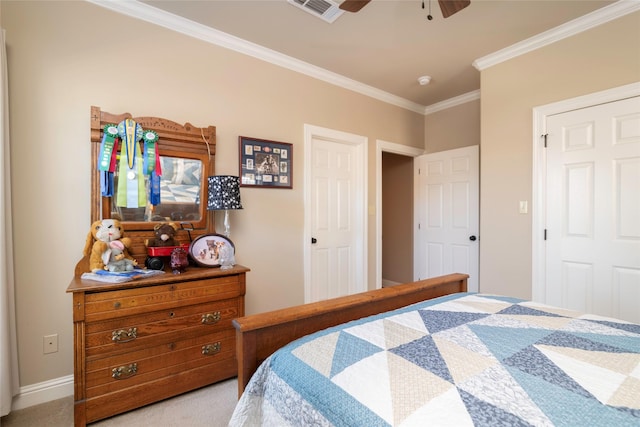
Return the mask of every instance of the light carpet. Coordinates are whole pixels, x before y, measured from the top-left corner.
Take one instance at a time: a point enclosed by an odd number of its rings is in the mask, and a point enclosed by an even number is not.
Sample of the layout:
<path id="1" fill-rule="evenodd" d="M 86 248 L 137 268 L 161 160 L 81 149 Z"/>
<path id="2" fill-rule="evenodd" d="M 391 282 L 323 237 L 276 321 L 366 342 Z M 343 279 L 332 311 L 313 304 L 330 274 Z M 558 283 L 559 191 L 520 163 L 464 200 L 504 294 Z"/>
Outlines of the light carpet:
<path id="1" fill-rule="evenodd" d="M 237 401 L 237 380 L 234 378 L 162 401 L 148 406 L 90 424 L 91 427 L 139 426 L 186 427 L 197 427 L 201 426 L 216 427 L 227 426 Z M 58 427 L 73 426 L 73 396 L 15 411 L 0 419 L 0 426 L 5 427 Z"/>

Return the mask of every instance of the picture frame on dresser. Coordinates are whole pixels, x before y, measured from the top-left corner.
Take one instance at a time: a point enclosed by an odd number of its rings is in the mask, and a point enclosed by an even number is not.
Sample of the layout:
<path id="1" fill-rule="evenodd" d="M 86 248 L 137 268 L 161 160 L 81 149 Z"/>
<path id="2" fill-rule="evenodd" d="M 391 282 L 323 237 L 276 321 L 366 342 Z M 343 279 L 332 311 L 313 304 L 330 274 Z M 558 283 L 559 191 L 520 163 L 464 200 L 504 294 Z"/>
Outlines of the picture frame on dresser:
<path id="1" fill-rule="evenodd" d="M 201 235 L 193 241 L 190 246 L 188 251 L 191 258 L 198 266 L 205 267 L 221 267 L 221 259 L 220 252 L 223 247 L 231 248 L 232 254 L 233 256 L 235 253 L 235 246 L 229 238 L 223 235 L 215 233 Z"/>

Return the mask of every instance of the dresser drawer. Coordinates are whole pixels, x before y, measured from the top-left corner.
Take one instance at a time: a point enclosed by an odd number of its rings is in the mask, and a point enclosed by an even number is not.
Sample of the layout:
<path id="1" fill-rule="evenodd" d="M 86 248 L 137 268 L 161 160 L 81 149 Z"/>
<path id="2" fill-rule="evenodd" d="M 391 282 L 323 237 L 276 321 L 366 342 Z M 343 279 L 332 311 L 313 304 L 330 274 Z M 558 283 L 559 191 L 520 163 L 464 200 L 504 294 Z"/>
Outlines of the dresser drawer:
<path id="1" fill-rule="evenodd" d="M 85 406 L 86 422 L 91 422 L 167 398 L 236 376 L 237 368 L 235 359 L 229 359 L 212 365 L 207 365 L 190 370 L 184 370 L 176 374 L 158 379 L 154 381 L 129 387 L 119 391 L 90 398 L 83 401 Z"/>
<path id="2" fill-rule="evenodd" d="M 85 293 L 85 321 L 90 322 L 116 318 L 155 311 L 209 302 L 213 300 L 234 298 L 244 294 L 244 287 L 240 285 L 240 281 L 237 275 L 223 277 L 190 281 L 110 291 Z"/>
<path id="3" fill-rule="evenodd" d="M 216 333 L 144 348 L 124 354 L 88 361 L 86 375 L 87 397 L 93 397 L 149 382 L 204 366 L 211 365 L 212 370 L 216 370 L 216 365 L 226 364 L 230 361 L 235 362 L 235 333 L 231 331 L 224 331 Z"/>
<path id="4" fill-rule="evenodd" d="M 94 356 L 102 358 L 106 355 L 130 351 L 142 346 L 158 344 L 210 333 L 232 328 L 231 320 L 239 316 L 239 303 L 237 299 L 229 299 L 191 306 L 173 308 L 154 312 L 98 322 L 91 322 L 86 325 L 86 355 L 89 360 Z"/>

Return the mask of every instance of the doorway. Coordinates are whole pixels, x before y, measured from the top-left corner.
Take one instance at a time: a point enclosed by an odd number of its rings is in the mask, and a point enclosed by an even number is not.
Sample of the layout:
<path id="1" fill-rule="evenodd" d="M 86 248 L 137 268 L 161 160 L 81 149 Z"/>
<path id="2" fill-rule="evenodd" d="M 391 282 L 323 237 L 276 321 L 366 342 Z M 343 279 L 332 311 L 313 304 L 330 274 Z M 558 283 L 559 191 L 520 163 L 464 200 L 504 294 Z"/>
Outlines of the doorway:
<path id="1" fill-rule="evenodd" d="M 413 183 L 414 165 L 412 157 L 383 151 L 382 157 L 382 286 L 384 287 L 413 281 L 413 222 L 414 192 Z"/>
<path id="2" fill-rule="evenodd" d="M 383 155 L 390 154 L 394 154 L 403 157 L 410 158 L 415 168 L 415 158 L 425 153 L 423 149 L 408 146 L 382 140 L 376 140 L 376 202 L 375 209 L 370 208 L 370 216 L 375 210 L 376 226 L 376 288 L 381 288 L 383 285 L 383 245 L 385 245 L 383 238 L 384 231 L 383 230 L 383 181 L 385 173 L 383 167 Z M 409 212 L 404 212 L 403 217 L 410 217 L 410 223 L 414 232 L 415 230 L 416 206 L 414 202 L 417 196 L 416 187 L 417 189 L 415 174 L 412 182 L 403 184 L 413 188 L 411 207 L 405 207 Z M 401 242 L 394 244 L 390 241 L 386 251 L 392 251 L 395 245 L 402 245 L 410 247 L 414 271 L 410 281 L 417 280 L 415 269 L 416 239 L 412 236 L 411 241 L 405 242 Z M 386 284 L 391 285 L 395 284 L 398 280 L 387 279 Z M 402 251 L 407 250 L 403 246 Z M 387 233 L 391 232 L 387 229 Z"/>

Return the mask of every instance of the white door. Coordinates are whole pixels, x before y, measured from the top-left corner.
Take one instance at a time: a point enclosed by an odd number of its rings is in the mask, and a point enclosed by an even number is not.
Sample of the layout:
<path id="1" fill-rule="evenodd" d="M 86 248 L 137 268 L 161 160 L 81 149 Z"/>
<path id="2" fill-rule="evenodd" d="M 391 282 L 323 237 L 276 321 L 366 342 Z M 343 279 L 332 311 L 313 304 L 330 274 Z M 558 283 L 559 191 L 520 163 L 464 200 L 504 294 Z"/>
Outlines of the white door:
<path id="1" fill-rule="evenodd" d="M 468 282 L 468 291 L 478 292 L 479 251 L 479 146 L 472 146 L 420 156 L 417 161 L 418 185 L 419 190 L 418 201 L 418 240 L 416 261 L 420 279 L 452 273 L 465 273 L 470 275 Z"/>
<path id="2" fill-rule="evenodd" d="M 305 288 L 305 302 L 312 302 L 360 292 L 367 289 L 366 276 L 366 219 L 365 156 L 366 138 L 340 132 L 314 127 L 306 127 L 306 150 L 309 155 L 307 204 L 305 211 L 308 216 L 308 238 L 305 245 L 308 250 L 308 276 Z"/>
<path id="3" fill-rule="evenodd" d="M 547 303 L 563 307 L 636 322 L 640 322 L 640 221 L 640 96 L 555 115 L 547 117 L 546 180 L 546 260 L 545 290 Z"/>

